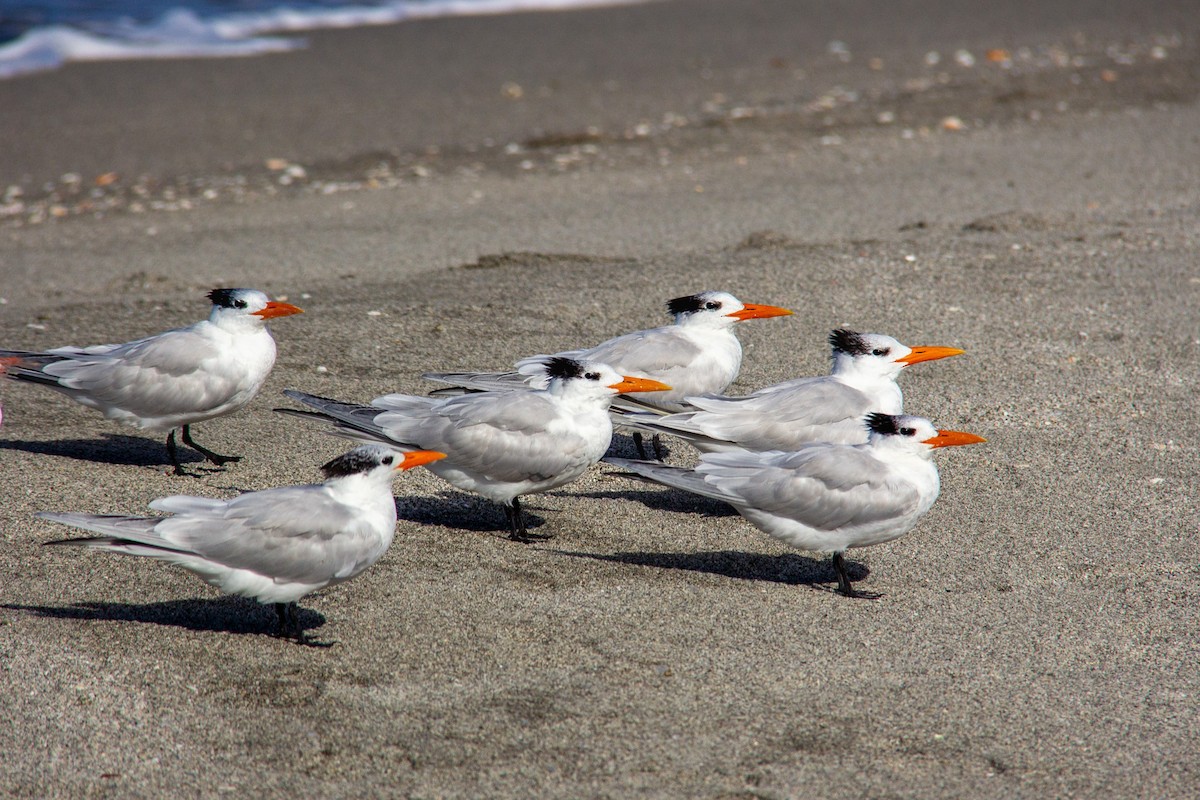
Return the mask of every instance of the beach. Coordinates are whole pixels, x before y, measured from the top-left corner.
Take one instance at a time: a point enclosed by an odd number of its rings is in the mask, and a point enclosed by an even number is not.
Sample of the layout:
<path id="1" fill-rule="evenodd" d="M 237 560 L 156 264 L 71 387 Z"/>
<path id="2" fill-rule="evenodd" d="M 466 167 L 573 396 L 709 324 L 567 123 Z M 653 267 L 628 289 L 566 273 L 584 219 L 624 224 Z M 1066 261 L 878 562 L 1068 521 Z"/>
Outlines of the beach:
<path id="1" fill-rule="evenodd" d="M 1200 273 L 1200 30 L 1191 3 L 1162 0 L 1126 12 L 1090 0 L 963 9 L 951 3 L 667 1 L 565 12 L 448 18 L 307 34 L 307 49 L 256 58 L 83 64 L 0 82 L 0 346 L 29 349 L 125 341 L 203 318 L 210 288 L 251 285 L 306 311 L 271 325 L 280 353 L 265 390 L 241 413 L 196 426 L 197 440 L 245 460 L 194 478 L 170 476 L 162 437 L 120 426 L 48 390 L 0 381 L 0 687 L 0 792 L 12 797 L 915 797 L 1187 797 L 1200 793 L 1200 611 L 1197 475 Z M 500 509 L 416 469 L 394 482 L 400 522 L 389 554 L 361 577 L 302 599 L 301 622 L 333 648 L 305 648 L 273 637 L 274 610 L 219 593 L 185 572 L 146 561 L 41 545 L 73 532 L 32 517 L 41 510 L 141 514 L 156 496 L 218 496 L 319 479 L 318 468 L 347 444 L 276 412 L 286 387 L 361 403 L 386 392 L 428 393 L 427 370 L 502 370 L 523 356 L 577 347 L 666 322 L 665 301 L 708 288 L 796 312 L 738 326 L 746 357 L 732 394 L 828 369 L 827 333 L 841 326 L 967 352 L 904 371 L 905 410 L 988 441 L 938 454 L 943 493 L 929 514 L 903 539 L 846 554 L 852 579 L 879 600 L 840 597 L 828 558 L 784 547 L 719 503 L 632 481 L 601 464 L 576 483 L 524 501 L 543 543 L 512 543 Z M 674 442 L 668 460 L 688 464 L 695 453 Z M 629 437 L 615 436 L 614 453 L 633 455 Z"/>

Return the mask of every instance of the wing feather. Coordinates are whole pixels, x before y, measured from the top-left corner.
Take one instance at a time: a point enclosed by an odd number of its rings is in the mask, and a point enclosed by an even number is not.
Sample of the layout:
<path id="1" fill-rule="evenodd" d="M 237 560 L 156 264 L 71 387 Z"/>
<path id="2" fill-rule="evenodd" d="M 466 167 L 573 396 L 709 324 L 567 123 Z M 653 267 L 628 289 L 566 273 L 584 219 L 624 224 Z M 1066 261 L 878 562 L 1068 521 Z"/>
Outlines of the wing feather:
<path id="1" fill-rule="evenodd" d="M 738 498 L 735 504 L 800 522 L 816 530 L 829 531 L 865 526 L 909 515 L 916 511 L 920 502 L 919 491 L 909 482 L 900 480 L 877 460 L 860 448 L 832 445 L 812 445 L 793 453 L 774 452 L 758 453 L 733 452 L 706 454 L 697 469 L 709 483 Z"/>

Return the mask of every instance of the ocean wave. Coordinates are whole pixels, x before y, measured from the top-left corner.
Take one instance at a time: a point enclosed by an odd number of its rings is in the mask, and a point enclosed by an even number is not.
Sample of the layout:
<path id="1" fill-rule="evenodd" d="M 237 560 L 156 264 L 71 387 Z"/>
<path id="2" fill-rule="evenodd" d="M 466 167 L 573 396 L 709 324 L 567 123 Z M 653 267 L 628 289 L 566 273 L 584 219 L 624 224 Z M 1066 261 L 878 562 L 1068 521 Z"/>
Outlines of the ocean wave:
<path id="1" fill-rule="evenodd" d="M 398 0 L 380 5 L 311 9 L 280 7 L 254 12 L 237 12 L 205 19 L 185 8 L 173 8 L 151 23 L 140 23 L 130 19 L 90 25 L 85 29 L 60 25 L 35 28 L 0 47 L 0 79 L 56 68 L 68 62 L 195 57 L 222 58 L 280 52 L 305 47 L 305 40 L 297 37 L 264 35 L 327 28 L 340 28 L 392 24 L 408 20 L 446 16 L 496 14 L 536 10 L 562 10 L 591 6 L 635 3 L 643 0 Z"/>

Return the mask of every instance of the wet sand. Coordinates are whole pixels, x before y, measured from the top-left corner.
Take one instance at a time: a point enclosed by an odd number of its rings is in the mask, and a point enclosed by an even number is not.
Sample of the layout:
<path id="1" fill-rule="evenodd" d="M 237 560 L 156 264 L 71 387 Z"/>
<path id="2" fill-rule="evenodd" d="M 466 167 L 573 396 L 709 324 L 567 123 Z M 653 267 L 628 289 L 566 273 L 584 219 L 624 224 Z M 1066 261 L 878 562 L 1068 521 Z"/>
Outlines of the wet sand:
<path id="1" fill-rule="evenodd" d="M 1 788 L 11 797 L 289 796 L 516 797 L 1184 797 L 1200 791 L 1196 476 L 1200 203 L 1200 38 L 1188 3 L 1153 3 L 1128 18 L 1090 1 L 961 11 L 951 5 L 753 3 L 692 2 L 429 22 L 312 34 L 309 50 L 259 59 L 87 65 L 0 83 L 0 188 L 13 185 L 0 216 L 0 343 L 29 348 L 128 340 L 202 317 L 210 287 L 251 284 L 307 309 L 272 326 L 281 352 L 266 391 L 240 415 L 196 426 L 199 441 L 247 459 L 193 479 L 168 477 L 163 443 L 37 388 L 0 383 L 0 537 Z M 850 554 L 851 577 L 883 598 L 857 602 L 838 596 L 827 560 L 780 546 L 721 505 L 622 479 L 606 468 L 526 504 L 545 544 L 507 542 L 501 511 L 418 470 L 396 480 L 400 524 L 390 553 L 362 577 L 305 599 L 302 621 L 336 647 L 314 651 L 272 638 L 273 610 L 219 594 L 188 574 L 139 560 L 39 547 L 69 531 L 32 519 L 38 509 L 135 514 L 166 493 L 221 495 L 311 480 L 343 443 L 271 411 L 288 387 L 354 400 L 434 388 L 418 376 L 428 369 L 498 369 L 525 355 L 591 343 L 663 321 L 667 298 L 714 287 L 797 314 L 739 326 L 747 354 L 736 392 L 827 369 L 826 333 L 837 325 L 884 332 L 911 343 L 962 346 L 968 354 L 906 371 L 906 408 L 989 441 L 940 454 L 942 498 L 908 537 Z"/>

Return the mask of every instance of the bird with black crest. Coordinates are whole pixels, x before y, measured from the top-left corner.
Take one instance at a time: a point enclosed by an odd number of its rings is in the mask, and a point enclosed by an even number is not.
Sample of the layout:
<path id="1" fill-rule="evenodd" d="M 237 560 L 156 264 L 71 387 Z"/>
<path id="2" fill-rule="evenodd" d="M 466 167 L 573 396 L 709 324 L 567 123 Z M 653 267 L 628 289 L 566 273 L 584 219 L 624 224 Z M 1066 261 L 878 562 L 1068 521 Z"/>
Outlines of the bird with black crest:
<path id="1" fill-rule="evenodd" d="M 829 334 L 832 367 L 829 375 L 798 378 L 769 386 L 744 396 L 703 395 L 686 398 L 690 410 L 665 415 L 648 410 L 615 409 L 619 424 L 641 431 L 678 437 L 705 453 L 732 450 L 792 450 L 811 442 L 862 443 L 867 441 L 866 415 L 874 411 L 897 415 L 903 411 L 903 396 L 897 379 L 906 366 L 962 354 L 962 349 L 938 346 L 906 346 L 890 336 L 839 329 Z"/>
<path id="2" fill-rule="evenodd" d="M 871 413 L 864 424 L 868 440 L 862 444 L 810 443 L 789 452 L 734 450 L 704 453 L 694 468 L 674 467 L 655 462 L 606 457 L 605 462 L 627 469 L 636 477 L 728 503 L 757 528 L 795 548 L 831 554 L 840 592 L 848 597 L 871 595 L 854 591 L 843 561 L 846 550 L 889 542 L 907 533 L 931 507 L 940 493 L 940 477 L 931 455 L 936 448 L 980 443 L 986 440 L 972 433 L 935 429 L 931 421 L 917 416 Z"/>
<path id="3" fill-rule="evenodd" d="M 368 405 L 344 402 L 287 389 L 283 394 L 316 410 L 275 409 L 283 413 L 334 424 L 331 433 L 360 441 L 381 443 L 404 450 L 427 449 L 446 453 L 446 458 L 430 465 L 429 470 L 459 489 L 476 493 L 504 507 L 511 539 L 524 542 L 547 537 L 529 534 L 519 497 L 549 491 L 574 481 L 603 456 L 610 445 L 613 427 L 607 411 L 614 397 L 624 393 L 667 391 L 670 387 L 658 381 L 622 375 L 606 364 L 552 355 L 540 363 L 546 387 L 527 391 L 469 393 L 448 398 L 394 394 L 377 397 Z"/>
<path id="4" fill-rule="evenodd" d="M 212 305 L 208 318 L 186 327 L 174 329 L 122 344 L 107 344 L 84 347 L 66 346 L 40 352 L 0 349 L 0 360 L 9 379 L 44 386 L 102 413 L 107 418 L 152 431 L 168 431 L 166 446 L 175 475 L 186 474 L 178 458 L 175 434 L 179 429 L 182 441 L 218 467 L 241 457 L 220 455 L 196 443 L 191 434 L 191 425 L 237 412 L 257 395 L 274 365 L 277 347 L 266 325 L 267 320 L 302 313 L 298 306 L 271 300 L 261 291 L 243 288 L 219 288 L 207 293 Z"/>
<path id="5" fill-rule="evenodd" d="M 672 389 L 637 396 L 635 404 L 663 412 L 681 411 L 688 407 L 684 398 L 694 395 L 724 392 L 733 382 L 740 371 L 743 354 L 742 345 L 734 331 L 738 323 L 749 320 L 791 315 L 792 311 L 776 306 L 745 303 L 726 291 L 705 291 L 671 299 L 665 305 L 673 320 L 673 324 L 624 334 L 591 347 L 561 352 L 555 356 L 608 364 L 623 375 L 651 379 L 668 384 Z M 475 373 L 457 372 L 425 373 L 425 378 L 465 389 L 492 391 L 544 387 L 541 365 L 548 356 L 538 355 L 518 361 L 516 371 L 497 373 Z M 643 448 L 640 431 L 634 435 L 640 452 Z M 619 405 L 633 398 L 621 398 L 614 402 Z M 655 439 L 656 454 L 662 455 Z"/>
<path id="6" fill-rule="evenodd" d="M 101 534 L 97 536 L 47 542 L 52 545 L 82 546 L 107 552 L 151 558 L 182 567 L 224 592 L 275 605 L 281 635 L 304 644 L 321 644 L 307 639 L 299 620 L 297 600 L 313 591 L 354 578 L 380 559 L 392 542 L 398 517 L 390 485 L 397 471 L 434 463 L 445 455 L 430 451 L 399 452 L 378 444 L 356 448 L 323 464 L 324 483 L 276 488 L 246 493 L 229 500 L 178 495 L 152 501 L 149 508 L 174 515 L 167 517 L 144 517 L 39 511 L 37 517 Z"/>

